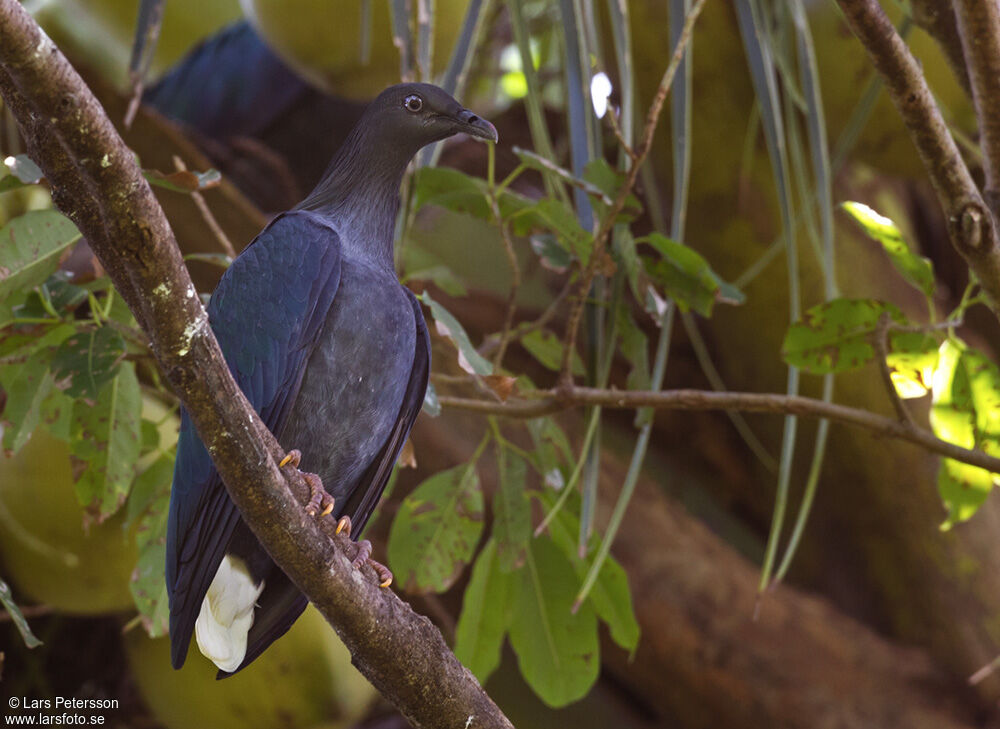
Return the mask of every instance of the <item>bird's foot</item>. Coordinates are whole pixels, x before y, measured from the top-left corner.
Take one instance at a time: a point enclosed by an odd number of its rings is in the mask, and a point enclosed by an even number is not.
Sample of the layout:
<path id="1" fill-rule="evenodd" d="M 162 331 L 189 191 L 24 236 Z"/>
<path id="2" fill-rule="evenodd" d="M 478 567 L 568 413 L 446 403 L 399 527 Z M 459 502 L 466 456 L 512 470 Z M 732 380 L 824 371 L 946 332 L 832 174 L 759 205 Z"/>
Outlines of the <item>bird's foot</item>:
<path id="1" fill-rule="evenodd" d="M 355 569 L 359 569 L 366 563 L 372 567 L 378 576 L 380 588 L 386 588 L 390 586 L 393 580 L 393 574 L 388 568 L 375 560 L 371 558 L 372 550 L 372 545 L 370 541 L 366 540 L 353 543 L 356 553 L 352 561 L 352 565 Z"/>
<path id="2" fill-rule="evenodd" d="M 334 498 L 326 491 L 319 476 L 315 474 L 299 471 L 310 490 L 310 498 L 306 505 L 306 511 L 311 516 L 326 516 L 332 512 L 335 504 Z M 279 467 L 283 468 L 287 466 L 297 470 L 301 462 L 301 451 L 293 449 L 278 463 Z"/>

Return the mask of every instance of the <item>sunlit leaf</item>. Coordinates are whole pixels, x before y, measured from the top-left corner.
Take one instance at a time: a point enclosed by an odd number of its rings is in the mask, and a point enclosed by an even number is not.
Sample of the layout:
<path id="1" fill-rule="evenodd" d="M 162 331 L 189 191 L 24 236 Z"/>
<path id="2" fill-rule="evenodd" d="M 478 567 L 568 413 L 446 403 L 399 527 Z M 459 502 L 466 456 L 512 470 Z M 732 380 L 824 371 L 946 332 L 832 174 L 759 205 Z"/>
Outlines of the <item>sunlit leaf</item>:
<path id="1" fill-rule="evenodd" d="M 510 622 L 513 589 L 518 576 L 500 570 L 495 540 L 490 539 L 481 551 L 472 571 L 471 578 L 464 594 L 462 608 L 456 628 L 454 651 L 456 656 L 483 684 L 500 664 L 502 643 Z"/>
<path id="2" fill-rule="evenodd" d="M 996 411 L 1000 400 L 1000 375 L 996 366 L 982 355 L 954 339 L 947 339 L 939 348 L 939 362 L 933 378 L 933 398 L 929 421 L 937 437 L 965 448 L 980 448 L 993 455 L 1000 455 L 1000 414 Z M 947 528 L 972 516 L 990 493 L 992 487 L 1000 482 L 1000 476 L 979 468 L 944 458 L 939 469 L 938 482 L 939 491 L 949 515 L 941 528 Z"/>
<path id="3" fill-rule="evenodd" d="M 782 354 L 787 363 L 816 374 L 845 371 L 858 368 L 873 359 L 875 351 L 872 340 L 882 314 L 887 313 L 894 321 L 905 322 L 905 318 L 897 307 L 880 301 L 865 299 L 837 299 L 809 308 L 802 319 L 790 326 L 783 343 Z"/>
<path id="4" fill-rule="evenodd" d="M 563 706 L 584 696 L 597 679 L 600 663 L 596 616 L 589 602 L 583 604 L 575 614 L 571 612 L 574 595 L 579 586 L 579 579 L 568 560 L 548 538 L 532 539 L 524 568 L 516 573 L 518 577 L 509 634 L 522 675 L 542 701 L 553 707 Z"/>
<path id="5" fill-rule="evenodd" d="M 77 472 L 76 491 L 78 499 L 90 514 L 100 521 L 115 513 L 124 502 L 133 479 L 135 466 L 141 447 L 141 395 L 133 364 L 127 361 L 120 367 L 116 376 L 101 389 L 95 402 L 79 400 L 74 412 L 75 430 L 70 446 Z"/>
<path id="6" fill-rule="evenodd" d="M 81 237 L 71 220 L 53 210 L 27 212 L 0 228 L 0 302 L 16 290 L 28 288 L 43 283 L 56 269 L 63 253 Z"/>
<path id="7" fill-rule="evenodd" d="M 900 397 L 905 399 L 922 397 L 927 394 L 932 384 L 934 372 L 937 366 L 939 342 L 929 334 L 916 332 L 891 332 L 889 339 L 889 350 L 886 360 L 894 386 Z"/>
<path id="8" fill-rule="evenodd" d="M 494 495 L 493 508 L 494 513 L 493 534 L 497 544 L 498 560 L 502 571 L 508 572 L 523 565 L 526 547 L 531 534 L 530 507 L 526 492 L 526 463 L 518 454 L 506 448 L 497 446 L 498 486 Z"/>
<path id="9" fill-rule="evenodd" d="M 464 329 L 455 317 L 425 291 L 420 298 L 430 308 L 438 333 L 450 339 L 455 345 L 458 351 L 458 363 L 467 372 L 482 375 L 492 374 L 492 364 L 477 352 Z"/>
<path id="10" fill-rule="evenodd" d="M 474 462 L 438 473 L 426 480 L 404 499 L 391 527 L 388 548 L 389 564 L 405 591 L 413 593 L 443 592 L 452 585 L 472 558 L 483 528 L 484 515 L 483 495 Z"/>
<path id="11" fill-rule="evenodd" d="M 856 202 L 844 202 L 842 207 L 864 230 L 871 237 L 882 245 L 893 264 L 908 282 L 929 297 L 933 296 L 935 285 L 933 268 L 930 260 L 913 252 L 892 220 L 882 216 L 866 205 Z"/>

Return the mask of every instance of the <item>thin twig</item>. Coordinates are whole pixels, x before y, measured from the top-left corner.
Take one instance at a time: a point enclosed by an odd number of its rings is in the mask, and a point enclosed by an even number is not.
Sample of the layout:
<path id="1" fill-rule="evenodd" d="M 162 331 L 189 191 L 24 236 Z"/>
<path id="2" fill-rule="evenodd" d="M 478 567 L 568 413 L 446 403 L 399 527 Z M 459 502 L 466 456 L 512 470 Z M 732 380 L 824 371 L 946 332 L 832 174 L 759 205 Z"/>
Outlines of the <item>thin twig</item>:
<path id="1" fill-rule="evenodd" d="M 643 134 L 632 158 L 624 183 L 602 221 L 594 242 L 589 261 L 579 281 L 564 335 L 564 347 L 560 378 L 560 387 L 572 387 L 572 364 L 579 327 L 588 293 L 602 261 L 609 237 L 618 216 L 624 208 L 634 188 L 643 162 L 648 154 L 664 103 L 691 37 L 694 25 L 702 10 L 706 0 L 697 0 L 687 16 L 673 54 L 661 80 L 647 114 Z"/>
<path id="2" fill-rule="evenodd" d="M 990 210 L 979 191 L 950 133 L 918 63 L 877 0 L 838 0 L 847 22 L 868 53 L 883 81 L 919 153 L 936 192 L 947 221 L 950 240 L 957 251 L 966 261 L 991 299 L 995 313 L 1000 305 L 1000 242 Z M 995 2 L 976 0 L 960 0 L 969 6 L 994 6 Z M 1000 146 L 1000 116 L 987 122 L 996 126 L 997 141 Z M 970 43 L 966 42 L 966 58 L 969 52 Z M 989 106 L 998 103 L 998 99 L 992 99 Z M 995 78 L 986 87 L 998 83 Z"/>
<path id="3" fill-rule="evenodd" d="M 738 392 L 716 392 L 686 389 L 655 391 L 631 391 L 575 387 L 530 392 L 518 399 L 510 399 L 503 403 L 446 396 L 438 396 L 442 407 L 522 419 L 542 417 L 578 406 L 597 405 L 612 409 L 634 409 L 645 407 L 667 410 L 703 411 L 716 410 L 731 410 L 793 415 L 815 418 L 824 418 L 865 428 L 878 434 L 914 443 L 931 452 L 1000 474 L 1000 459 L 979 451 L 966 449 L 940 439 L 927 430 L 864 410 L 801 396 Z"/>
<path id="4" fill-rule="evenodd" d="M 888 395 L 900 421 L 910 426 L 915 426 L 913 419 L 899 395 L 893 382 L 887 361 L 888 351 L 888 335 L 891 325 L 891 318 L 887 312 L 883 312 L 879 319 L 872 337 L 872 343 L 875 350 L 880 373 Z"/>
<path id="5" fill-rule="evenodd" d="M 196 191 L 191 191 L 190 196 L 198 208 L 203 218 L 224 251 L 231 259 L 235 259 L 237 255 L 235 248 L 222 228 L 217 221 L 200 192 Z M 187 167 L 183 161 L 178 155 L 173 155 L 173 161 L 176 168 L 180 171 L 186 171 Z"/>

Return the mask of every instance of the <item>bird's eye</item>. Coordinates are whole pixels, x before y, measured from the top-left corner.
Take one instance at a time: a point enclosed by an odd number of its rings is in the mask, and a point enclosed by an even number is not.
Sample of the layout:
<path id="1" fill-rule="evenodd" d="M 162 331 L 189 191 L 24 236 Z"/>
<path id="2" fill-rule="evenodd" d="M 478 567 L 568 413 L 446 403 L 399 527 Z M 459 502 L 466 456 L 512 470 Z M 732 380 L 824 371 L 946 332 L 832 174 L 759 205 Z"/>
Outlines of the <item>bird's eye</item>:
<path id="1" fill-rule="evenodd" d="M 407 110 L 411 112 L 418 112 L 422 109 L 423 103 L 421 97 L 417 95 L 408 95 L 404 101 L 404 105 Z"/>

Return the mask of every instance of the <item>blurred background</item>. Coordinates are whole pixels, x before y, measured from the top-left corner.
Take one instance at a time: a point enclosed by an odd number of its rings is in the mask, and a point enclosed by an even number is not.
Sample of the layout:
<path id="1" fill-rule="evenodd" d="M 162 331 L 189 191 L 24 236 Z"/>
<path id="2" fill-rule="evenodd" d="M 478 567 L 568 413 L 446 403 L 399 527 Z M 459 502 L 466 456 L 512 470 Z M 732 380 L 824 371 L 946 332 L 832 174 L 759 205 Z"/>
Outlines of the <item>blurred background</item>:
<path id="1" fill-rule="evenodd" d="M 1000 678 L 967 679 L 1000 656 L 1000 506 L 987 487 L 959 517 L 939 492 L 939 460 L 917 447 L 802 418 L 795 438 L 781 416 L 577 409 L 527 425 L 427 404 L 411 435 L 415 467 L 400 468 L 367 534 L 398 576 L 393 588 L 434 621 L 517 727 L 999 727 Z M 276 213 L 294 206 L 312 187 L 370 98 L 402 77 L 438 82 L 500 130 L 494 160 L 486 145 L 460 138 L 423 154 L 405 185 L 396 256 L 402 281 L 454 313 L 474 346 L 492 360 L 511 300 L 517 327 L 499 369 L 523 391 L 555 384 L 575 260 L 559 225 L 518 227 L 516 215 L 500 224 L 460 196 L 508 178 L 512 206 L 557 200 L 579 227 L 592 233 L 606 208 L 575 177 L 614 195 L 628 161 L 620 142 L 635 144 L 692 3 L 681 0 L 174 0 L 147 4 L 143 21 L 134 0 L 24 0 L 94 91 L 145 169 L 170 177 L 182 169 L 222 173 L 155 186 L 200 292 L 210 293 L 226 262 Z M 954 252 L 918 156 L 862 50 L 832 1 L 711 0 L 704 5 L 639 177 L 636 206 L 614 232 L 612 254 L 585 314 L 579 381 L 640 389 L 688 388 L 807 394 L 890 415 L 893 408 L 874 362 L 832 378 L 804 373 L 797 385 L 781 355 L 786 330 L 804 309 L 840 295 L 889 301 L 914 321 L 927 318 L 925 297 L 898 275 L 886 253 L 834 206 L 848 200 L 864 202 L 897 224 L 908 245 L 934 264 L 933 309 L 946 318 L 967 292 L 968 270 Z M 181 672 L 171 671 L 163 628 L 162 525 L 178 420 L 177 405 L 129 340 L 121 351 L 135 367 L 143 446 L 133 457 L 122 503 L 95 512 L 78 491 L 84 459 L 59 416 L 37 418 L 27 433 L 12 412 L 13 364 L 0 354 L 5 454 L 0 460 L 0 574 L 42 645 L 28 649 L 6 612 L 0 618 L 3 694 L 28 697 L 69 696 L 118 699 L 108 725 L 174 729 L 215 726 L 387 729 L 406 725 L 355 670 L 335 634 L 312 609 L 252 667 L 221 683 L 196 651 Z M 406 498 L 435 474 L 474 466 L 480 509 L 473 553 L 445 555 L 452 577 L 432 584 L 391 545 L 395 517 L 410 519 Z M 659 311 L 628 276 L 628 260 L 651 260 L 648 234 L 656 232 L 689 246 L 742 295 L 704 310 L 686 304 Z M 883 3 L 918 58 L 970 165 L 979 164 L 973 107 L 958 77 L 907 2 Z M 497 554 L 496 492 L 515 487 L 535 528 L 573 481 L 561 518 L 507 565 Z M 530 654 L 527 611 L 505 586 L 522 579 L 524 554 L 550 584 L 541 613 L 566 623 L 553 664 Z M 434 335 L 434 389 L 442 396 L 484 396 L 483 383 L 460 366 L 453 341 Z M 996 362 L 1000 328 L 985 306 L 965 311 L 961 337 Z M 52 205 L 42 184 L 0 193 L 0 224 Z M 615 539 L 596 591 L 575 617 L 568 610 L 599 555 L 610 526 Z M 777 562 L 759 591 L 777 497 L 788 497 Z M 101 280 L 99 267 L 79 246 L 59 266 L 80 280 Z M 0 112 L 0 157 L 24 153 L 12 117 Z M 923 426 L 932 400 L 925 388 L 906 403 Z M 474 639 L 492 615 L 504 623 L 487 638 Z M 156 43 L 146 31 L 159 6 L 163 16 Z M 620 140 L 601 106 L 606 99 L 618 121 Z M 66 292 L 49 279 L 38 296 Z M 81 298 L 60 314 L 80 318 Z M 539 158 L 563 168 L 562 177 L 546 171 Z M 802 538 L 786 549 L 796 522 Z"/>

